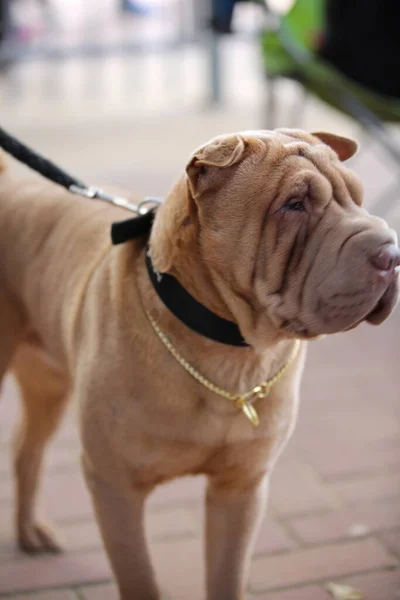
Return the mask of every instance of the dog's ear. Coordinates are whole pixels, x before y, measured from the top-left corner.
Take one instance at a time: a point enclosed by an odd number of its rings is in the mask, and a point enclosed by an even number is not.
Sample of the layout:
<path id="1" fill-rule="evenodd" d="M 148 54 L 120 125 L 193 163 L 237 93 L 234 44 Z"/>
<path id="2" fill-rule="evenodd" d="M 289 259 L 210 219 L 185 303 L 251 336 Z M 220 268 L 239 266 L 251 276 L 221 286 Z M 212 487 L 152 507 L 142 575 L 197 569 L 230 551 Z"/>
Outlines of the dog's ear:
<path id="1" fill-rule="evenodd" d="M 197 197 L 217 180 L 219 171 L 224 168 L 229 167 L 239 162 L 243 157 L 246 146 L 246 143 L 240 135 L 231 135 L 218 137 L 200 148 L 195 152 L 187 166 L 186 171 L 189 181 L 189 187 L 193 197 Z"/>
<path id="2" fill-rule="evenodd" d="M 356 153 L 358 149 L 358 145 L 356 141 L 350 138 L 339 136 L 331 133 L 325 132 L 317 132 L 312 134 L 324 143 L 332 148 L 336 153 L 341 161 L 344 161 L 350 158 Z"/>

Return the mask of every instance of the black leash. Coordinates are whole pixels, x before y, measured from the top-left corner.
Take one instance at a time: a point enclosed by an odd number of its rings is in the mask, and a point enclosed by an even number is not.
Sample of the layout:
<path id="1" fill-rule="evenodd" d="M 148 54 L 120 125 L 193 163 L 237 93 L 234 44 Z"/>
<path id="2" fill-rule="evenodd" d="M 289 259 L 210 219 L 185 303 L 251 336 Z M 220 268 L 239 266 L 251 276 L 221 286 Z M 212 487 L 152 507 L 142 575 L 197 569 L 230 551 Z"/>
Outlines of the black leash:
<path id="1" fill-rule="evenodd" d="M 42 175 L 46 178 L 62 186 L 68 190 L 73 186 L 84 189 L 87 188 L 82 182 L 65 172 L 50 161 L 34 151 L 1 128 L 0 129 L 0 147 L 20 162 L 28 166 Z"/>
<path id="2" fill-rule="evenodd" d="M 86 186 L 83 182 L 65 172 L 52 162 L 31 149 L 0 127 L 0 147 L 20 162 L 26 165 L 51 181 L 65 188 L 72 193 L 80 195 L 90 199 L 98 199 L 129 210 L 136 213 L 135 217 L 119 222 L 113 223 L 111 229 L 111 236 L 113 244 L 120 244 L 150 233 L 154 219 L 157 206 L 161 201 L 155 198 L 148 197 L 136 205 L 123 198 L 111 195 L 98 188 Z M 157 274 L 152 264 L 150 256 L 146 252 L 146 264 L 150 279 L 159 297 L 173 314 L 194 331 L 208 338 L 224 344 L 239 346 L 247 346 L 237 325 L 217 315 L 198 302 L 173 276 L 166 274 Z"/>

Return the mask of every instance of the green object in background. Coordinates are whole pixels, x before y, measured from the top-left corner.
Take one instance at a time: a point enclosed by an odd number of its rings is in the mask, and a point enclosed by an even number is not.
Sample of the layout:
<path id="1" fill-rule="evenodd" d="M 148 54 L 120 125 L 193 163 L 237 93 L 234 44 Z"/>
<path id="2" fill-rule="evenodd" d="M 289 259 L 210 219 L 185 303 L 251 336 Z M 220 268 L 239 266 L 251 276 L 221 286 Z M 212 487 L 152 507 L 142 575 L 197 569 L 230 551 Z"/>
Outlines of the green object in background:
<path id="1" fill-rule="evenodd" d="M 283 20 L 283 29 L 286 35 L 291 37 L 295 43 L 302 47 L 311 51 L 315 51 L 320 43 L 320 37 L 323 33 L 324 29 L 324 12 L 325 4 L 323 0 L 297 0 Z"/>
<path id="2" fill-rule="evenodd" d="M 351 96 L 385 122 L 400 123 L 400 101 L 394 98 L 377 93 L 357 83 L 344 75 L 334 67 L 318 56 L 317 52 L 323 38 L 325 27 L 325 0 L 296 0 L 290 11 L 282 17 L 278 29 L 265 32 L 262 37 L 262 50 L 265 68 L 269 77 L 286 77 L 299 80 L 306 89 L 333 107 L 355 118 L 354 107 L 350 106 L 346 100 Z"/>
<path id="3" fill-rule="evenodd" d="M 282 17 L 278 30 L 266 31 L 262 37 L 262 43 L 264 62 L 266 68 L 269 76 L 290 76 L 298 73 L 298 67 L 297 63 L 286 49 L 282 40 L 283 36 L 290 39 L 302 51 L 316 52 L 318 45 L 324 30 L 324 23 L 323 19 L 324 7 L 324 2 L 320 0 L 297 0 L 287 14 Z"/>

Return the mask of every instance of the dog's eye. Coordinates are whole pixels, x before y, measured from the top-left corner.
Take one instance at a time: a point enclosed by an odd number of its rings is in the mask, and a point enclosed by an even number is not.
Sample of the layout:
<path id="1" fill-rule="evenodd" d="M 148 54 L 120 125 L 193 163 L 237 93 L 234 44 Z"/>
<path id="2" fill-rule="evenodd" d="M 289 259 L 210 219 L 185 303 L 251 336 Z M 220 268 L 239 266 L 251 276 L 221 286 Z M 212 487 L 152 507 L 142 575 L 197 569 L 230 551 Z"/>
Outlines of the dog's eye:
<path id="1" fill-rule="evenodd" d="M 284 209 L 289 211 L 293 211 L 300 212 L 305 210 L 303 199 L 297 198 L 292 198 L 286 202 L 284 206 Z"/>

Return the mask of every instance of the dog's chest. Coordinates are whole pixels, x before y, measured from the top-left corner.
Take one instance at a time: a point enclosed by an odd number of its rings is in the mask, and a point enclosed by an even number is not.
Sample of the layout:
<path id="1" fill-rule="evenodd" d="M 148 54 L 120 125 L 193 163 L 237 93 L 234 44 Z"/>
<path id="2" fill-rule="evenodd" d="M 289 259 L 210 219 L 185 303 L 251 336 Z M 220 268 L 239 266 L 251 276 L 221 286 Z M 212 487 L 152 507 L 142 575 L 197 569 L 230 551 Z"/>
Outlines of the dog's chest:
<path id="1" fill-rule="evenodd" d="M 232 472 L 257 471 L 263 468 L 279 445 L 277 439 L 261 439 L 256 440 L 226 443 L 221 445 L 203 444 L 173 440 L 163 440 L 147 438 L 133 445 L 136 451 L 129 453 L 128 463 L 132 478 L 136 484 L 150 487 L 181 476 L 202 474 L 211 475 L 217 475 Z"/>
<path id="2" fill-rule="evenodd" d="M 277 411 L 276 406 L 271 414 L 266 405 L 258 407 L 262 419 L 259 427 L 254 427 L 242 412 L 223 398 L 219 399 L 218 410 L 210 405 L 209 399 L 199 396 L 191 399 L 198 402 L 197 410 L 184 410 L 181 405 L 173 411 L 165 397 L 163 405 L 165 410 L 161 413 L 155 411 L 152 416 L 142 421 L 140 428 L 130 426 L 131 418 L 124 418 L 118 427 L 118 453 L 124 455 L 134 479 L 144 485 L 154 485 L 176 477 L 201 473 L 214 473 L 253 468 L 257 468 L 266 463 L 287 438 L 291 429 L 292 422 L 288 411 Z"/>

